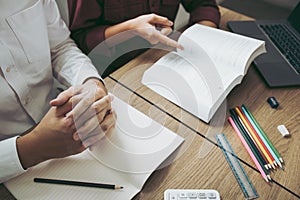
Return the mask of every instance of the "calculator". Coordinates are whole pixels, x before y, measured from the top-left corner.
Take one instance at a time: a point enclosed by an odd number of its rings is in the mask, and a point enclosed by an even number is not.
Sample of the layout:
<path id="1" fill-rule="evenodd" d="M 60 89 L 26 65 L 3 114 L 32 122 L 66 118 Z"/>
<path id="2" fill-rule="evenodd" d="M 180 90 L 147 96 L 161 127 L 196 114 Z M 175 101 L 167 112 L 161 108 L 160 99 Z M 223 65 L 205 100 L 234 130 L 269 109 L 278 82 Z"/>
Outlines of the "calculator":
<path id="1" fill-rule="evenodd" d="M 164 193 L 164 200 L 220 200 L 220 196 L 218 191 L 211 189 L 167 189 Z"/>

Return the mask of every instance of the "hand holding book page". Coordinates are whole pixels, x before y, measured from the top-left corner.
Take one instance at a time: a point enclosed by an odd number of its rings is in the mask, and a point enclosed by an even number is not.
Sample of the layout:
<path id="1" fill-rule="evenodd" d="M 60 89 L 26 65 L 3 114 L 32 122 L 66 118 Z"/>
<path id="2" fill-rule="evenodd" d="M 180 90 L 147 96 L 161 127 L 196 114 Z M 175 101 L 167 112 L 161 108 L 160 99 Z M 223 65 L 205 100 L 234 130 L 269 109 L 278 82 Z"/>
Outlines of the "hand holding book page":
<path id="1" fill-rule="evenodd" d="M 111 134 L 106 136 L 89 150 L 77 155 L 61 159 L 55 159 L 40 164 L 30 169 L 25 173 L 5 183 L 5 185 L 12 194 L 18 199 L 38 200 L 49 199 L 61 200 L 72 199 L 108 199 L 121 200 L 133 198 L 142 188 L 144 184 L 154 170 L 169 156 L 178 148 L 184 139 L 119 99 L 115 97 L 111 105 L 115 109 L 117 116 L 116 128 Z M 34 183 L 35 177 L 42 178 L 87 182 L 122 185 L 124 188 L 120 190 L 103 189 L 99 188 L 49 184 Z"/>
<path id="2" fill-rule="evenodd" d="M 177 52 L 171 52 L 164 56 L 148 69 L 144 74 L 142 79 L 142 83 L 162 96 L 198 117 L 202 120 L 208 123 L 216 111 L 233 87 L 241 82 L 249 67 L 253 60 L 259 55 L 265 52 L 265 42 L 259 40 L 224 31 L 197 24 L 183 32 L 179 39 L 179 43 L 184 46 L 184 50 L 177 50 Z"/>

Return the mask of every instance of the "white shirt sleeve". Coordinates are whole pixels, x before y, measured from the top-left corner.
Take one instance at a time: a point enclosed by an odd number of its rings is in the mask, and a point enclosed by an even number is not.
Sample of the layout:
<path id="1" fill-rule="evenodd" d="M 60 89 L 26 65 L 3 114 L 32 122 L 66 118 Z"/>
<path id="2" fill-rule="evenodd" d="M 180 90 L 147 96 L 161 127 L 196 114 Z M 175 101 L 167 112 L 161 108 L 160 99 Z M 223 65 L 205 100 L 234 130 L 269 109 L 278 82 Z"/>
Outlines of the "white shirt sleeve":
<path id="1" fill-rule="evenodd" d="M 58 80 L 66 86 L 82 84 L 87 78 L 94 77 L 102 80 L 96 69 L 93 65 L 91 61 L 87 56 L 82 53 L 74 42 L 69 36 L 70 32 L 61 17 L 55 0 L 45 0 L 44 6 L 47 23 L 48 32 L 51 51 L 52 66 L 54 70 L 54 74 Z"/>
<path id="2" fill-rule="evenodd" d="M 54 70 L 54 74 L 57 79 L 62 83 L 67 86 L 74 85 L 79 85 L 83 83 L 87 78 L 93 77 L 97 78 L 101 80 L 101 78 L 96 69 L 93 65 L 89 58 L 81 52 L 75 44 L 74 41 L 69 38 L 67 39 L 54 48 L 51 49 L 52 66 Z"/>
<path id="3" fill-rule="evenodd" d="M 16 144 L 16 140 L 18 136 L 11 138 L 1 141 L 0 142 L 0 164 L 1 168 L 0 179 L 0 183 L 2 183 L 9 179 L 25 172 L 19 160 Z"/>
<path id="4" fill-rule="evenodd" d="M 43 7 L 37 7 L 44 9 L 37 11 L 44 12 L 46 21 L 49 40 L 49 46 L 44 48 L 50 48 L 51 52 L 51 63 L 54 75 L 64 84 L 67 86 L 72 85 L 78 85 L 88 78 L 93 77 L 97 78 L 101 80 L 101 78 L 89 58 L 80 51 L 74 42 L 74 41 L 69 38 L 70 33 L 67 27 L 61 18 L 56 4 L 55 0 L 43 0 Z M 19 159 L 17 150 L 16 141 L 17 137 L 14 137 L 0 141 L 0 179 L 1 183 L 26 171 L 22 166 Z M 27 18 L 23 20 L 26 23 Z M 47 44 L 47 40 L 45 44 Z"/>

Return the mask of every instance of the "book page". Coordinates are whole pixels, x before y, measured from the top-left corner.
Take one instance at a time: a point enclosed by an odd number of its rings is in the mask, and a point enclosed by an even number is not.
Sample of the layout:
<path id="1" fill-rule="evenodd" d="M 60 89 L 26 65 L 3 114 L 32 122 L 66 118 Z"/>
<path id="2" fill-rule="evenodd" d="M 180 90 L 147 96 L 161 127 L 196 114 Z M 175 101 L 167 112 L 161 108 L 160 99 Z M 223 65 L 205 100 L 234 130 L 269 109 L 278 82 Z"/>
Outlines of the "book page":
<path id="1" fill-rule="evenodd" d="M 231 83 L 235 79 L 240 76 L 244 76 L 249 66 L 255 57 L 264 52 L 265 52 L 264 41 L 259 40 L 243 36 L 229 32 L 209 27 L 203 25 L 195 24 L 195 25 L 186 30 L 179 38 L 178 42 L 184 46 L 184 51 L 178 49 L 178 53 L 183 56 L 193 60 L 194 64 L 197 65 L 197 61 L 200 62 L 202 61 L 198 59 L 198 55 L 199 48 L 203 49 L 207 53 L 211 60 L 214 64 L 215 68 L 214 72 L 218 71 L 217 77 L 221 79 L 223 84 L 223 88 L 227 88 Z"/>
<path id="2" fill-rule="evenodd" d="M 170 52 L 164 56 L 151 66 L 144 74 L 142 79 L 142 83 L 156 92 L 162 96 L 186 110 L 206 121 L 208 118 L 210 110 L 215 100 L 213 100 L 217 97 L 213 95 L 212 91 L 215 92 L 215 90 L 211 90 L 210 86 L 207 82 L 206 77 L 192 64 L 186 59 L 182 57 L 175 52 Z M 206 54 L 201 54 L 201 64 L 204 68 L 206 67 L 209 69 L 213 64 L 209 58 Z"/>
<path id="3" fill-rule="evenodd" d="M 183 138 L 172 132 L 119 99 L 115 97 L 112 105 L 118 115 L 116 130 L 108 136 L 104 138 L 90 149 L 85 151 L 80 154 L 60 159 L 55 159 L 47 161 L 29 169 L 27 172 L 5 183 L 5 185 L 8 189 L 17 199 L 28 200 L 34 200 L 53 199 L 57 200 L 90 199 L 113 199 L 118 200 L 131 199 L 139 192 L 146 181 L 156 168 L 183 142 Z M 38 183 L 32 182 L 35 177 L 42 178 L 61 179 L 88 182 L 103 183 L 120 185 L 125 189 L 118 190 L 73 186 Z"/>
<path id="4" fill-rule="evenodd" d="M 253 59 L 264 51 L 264 42 L 206 26 L 196 24 L 189 28 L 180 36 L 178 41 L 184 48 L 184 50 L 177 49 L 177 52 L 171 52 L 164 56 L 151 66 L 144 74 L 142 79 L 142 83 L 162 96 L 198 117 L 205 122 L 209 122 L 213 115 L 219 107 L 233 87 L 240 83 L 248 68 Z"/>
<path id="5" fill-rule="evenodd" d="M 101 163 L 117 171 L 129 174 L 130 182 L 136 184 L 134 185 L 140 190 L 146 180 L 143 175 L 148 179 L 148 174 L 150 174 L 183 142 L 183 138 L 179 136 L 155 121 L 135 109 L 124 102 L 116 99 L 112 103 L 113 108 L 116 110 L 117 118 L 118 119 L 114 131 L 91 148 L 91 154 Z M 134 176 L 136 175 L 142 175 L 140 176 Z"/>
<path id="6" fill-rule="evenodd" d="M 90 199 L 96 199 L 100 197 L 104 199 L 129 199 L 139 191 L 136 187 L 127 180 L 126 174 L 121 174 L 112 170 L 113 169 L 103 166 L 91 156 L 88 151 L 83 152 L 83 153 L 63 159 L 56 159 L 42 163 L 30 169 L 23 174 L 5 183 L 5 185 L 9 191 L 13 194 L 16 199 L 25 200 L 50 200 L 54 199 L 57 200 Z M 35 177 L 41 178 L 60 179 L 89 182 L 115 184 L 124 186 L 125 190 L 115 190 L 96 188 L 73 186 L 50 184 L 38 183 L 32 182 Z"/>

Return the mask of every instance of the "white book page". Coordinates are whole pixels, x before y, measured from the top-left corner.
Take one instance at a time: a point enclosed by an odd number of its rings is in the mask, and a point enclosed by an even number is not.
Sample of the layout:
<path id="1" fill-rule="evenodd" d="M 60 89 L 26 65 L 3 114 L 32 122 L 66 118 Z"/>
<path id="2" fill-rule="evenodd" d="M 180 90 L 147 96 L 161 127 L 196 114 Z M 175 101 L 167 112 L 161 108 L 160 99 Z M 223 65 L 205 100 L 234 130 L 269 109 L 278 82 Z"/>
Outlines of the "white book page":
<path id="1" fill-rule="evenodd" d="M 129 199 L 140 190 L 128 181 L 128 174 L 120 173 L 102 165 L 91 156 L 88 151 L 83 152 L 83 153 L 63 159 L 57 159 L 45 162 L 30 169 L 25 173 L 5 183 L 5 185 L 9 191 L 13 194 L 16 199 L 23 200 L 63 200 L 86 199 L 96 199 L 100 197 L 103 199 L 116 199 L 118 200 Z M 38 183 L 32 182 L 35 177 L 43 178 L 60 179 L 89 182 L 115 184 L 124 186 L 124 190 L 115 190 L 96 188 L 73 186 L 50 184 Z"/>
<path id="2" fill-rule="evenodd" d="M 198 53 L 199 48 L 203 49 L 208 55 L 211 59 L 215 66 L 218 73 L 218 77 L 222 80 L 223 88 L 227 88 L 237 77 L 245 75 L 248 68 L 255 56 L 265 52 L 264 46 L 264 42 L 262 41 L 225 31 L 209 27 L 203 25 L 195 24 L 195 25 L 186 30 L 179 38 L 179 43 L 183 45 L 185 49 L 184 51 L 178 50 L 178 53 L 186 57 L 191 58 L 194 60 L 193 62 L 197 61 Z M 258 52 L 253 55 L 258 48 Z"/>
<path id="3" fill-rule="evenodd" d="M 198 68 L 192 64 L 186 59 L 180 56 L 175 52 L 171 52 L 161 58 L 146 71 L 143 76 L 142 83 L 156 92 L 162 96 L 186 110 L 206 121 L 208 120 L 210 110 L 217 96 L 211 91 L 216 92 L 213 90 L 211 90 L 211 84 L 208 84 L 206 78 Z M 200 57 L 202 61 L 201 66 L 210 68 L 213 64 L 210 60 L 208 56 L 204 53 Z"/>
<path id="4" fill-rule="evenodd" d="M 183 142 L 183 138 L 167 129 L 160 124 L 135 109 L 124 102 L 114 98 L 112 105 L 116 111 L 117 119 L 116 127 L 113 132 L 106 137 L 91 148 L 92 155 L 103 164 L 115 170 L 134 175 L 130 178 L 130 182 L 134 184 L 137 188 L 141 189 L 144 183 L 150 174 Z"/>
<path id="5" fill-rule="evenodd" d="M 118 115 L 117 122 L 117 129 L 109 136 L 104 138 L 89 150 L 85 151 L 80 154 L 61 159 L 55 159 L 40 164 L 30 169 L 23 174 L 5 183 L 5 185 L 8 189 L 17 199 L 40 200 L 47 199 L 51 200 L 82 199 L 114 199 L 118 200 L 131 199 L 139 192 L 146 181 L 153 171 L 183 142 L 183 138 L 172 132 L 119 99 L 115 98 L 112 105 Z M 37 177 L 42 178 L 74 180 L 77 181 L 115 184 L 125 187 L 121 190 L 102 189 L 86 187 L 36 183 L 32 180 Z"/>
<path id="6" fill-rule="evenodd" d="M 240 83 L 250 64 L 255 57 L 265 51 L 264 46 L 264 42 L 255 39 L 249 38 L 228 32 L 201 25 L 195 24 L 184 32 L 180 37 L 178 41 L 184 48 L 184 50 L 177 49 L 177 52 L 171 52 L 164 56 L 151 66 L 144 74 L 142 79 L 142 83 L 162 96 L 198 117 L 204 121 L 209 122 L 211 118 L 233 87 Z"/>

